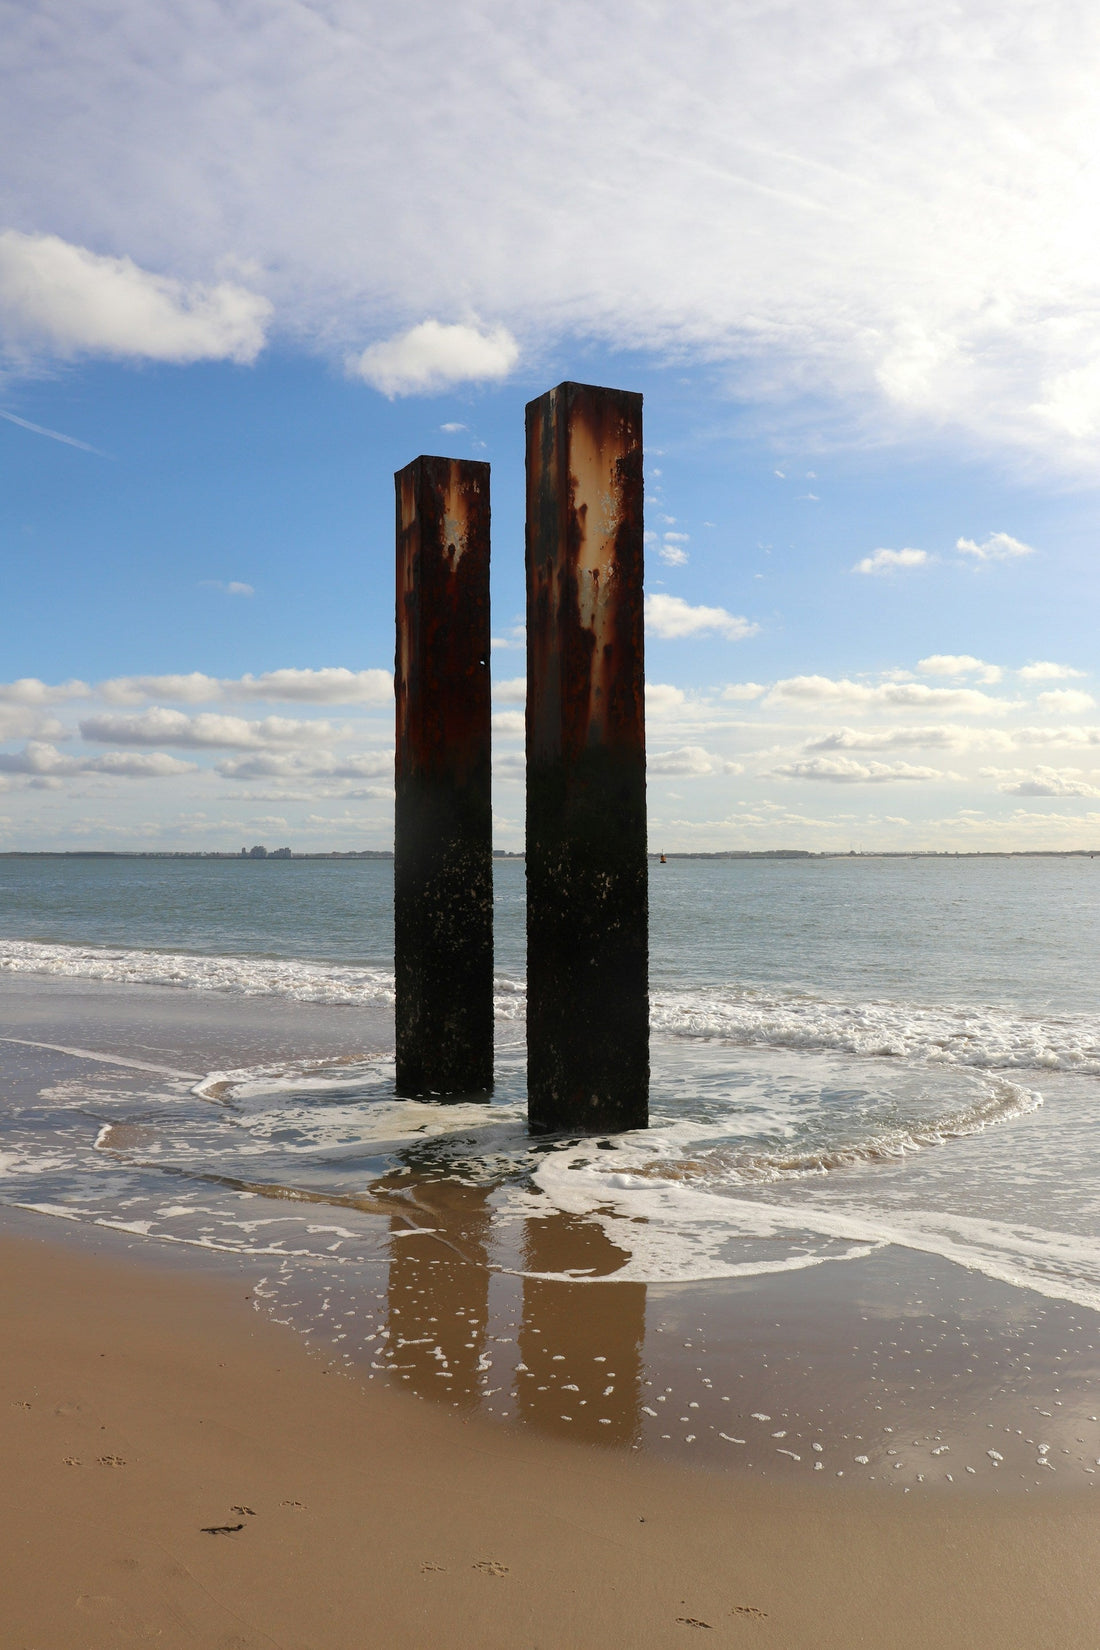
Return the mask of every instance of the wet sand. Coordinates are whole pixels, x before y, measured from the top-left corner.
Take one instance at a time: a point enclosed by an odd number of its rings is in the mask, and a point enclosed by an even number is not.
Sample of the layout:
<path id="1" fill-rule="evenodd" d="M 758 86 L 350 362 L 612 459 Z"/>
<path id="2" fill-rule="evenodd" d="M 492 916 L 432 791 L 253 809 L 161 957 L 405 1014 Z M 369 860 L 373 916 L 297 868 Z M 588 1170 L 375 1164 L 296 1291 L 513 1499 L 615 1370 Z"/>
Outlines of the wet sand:
<path id="1" fill-rule="evenodd" d="M 500 1650 L 611 1650 L 708 1642 L 811 1650 L 943 1646 L 1086 1650 L 1095 1644 L 1100 1597 L 1100 1516 L 1090 1496 L 886 1497 L 871 1487 L 781 1485 L 709 1474 L 497 1427 L 356 1380 L 252 1309 L 250 1280 L 155 1269 L 104 1235 L 96 1255 L 45 1242 L 27 1216 L 19 1236 L 0 1237 L 0 1439 L 4 1493 L 0 1561 L 5 1643 L 15 1650 L 124 1650 L 144 1644 L 297 1650 L 421 1650 L 432 1644 Z"/>

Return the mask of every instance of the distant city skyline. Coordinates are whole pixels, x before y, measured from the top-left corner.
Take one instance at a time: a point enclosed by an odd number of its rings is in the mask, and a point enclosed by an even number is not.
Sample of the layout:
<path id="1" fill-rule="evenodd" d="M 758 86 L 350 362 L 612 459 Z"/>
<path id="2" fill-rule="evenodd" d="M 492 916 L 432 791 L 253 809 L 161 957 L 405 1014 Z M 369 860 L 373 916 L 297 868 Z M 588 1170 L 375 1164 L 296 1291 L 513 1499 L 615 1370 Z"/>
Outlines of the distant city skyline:
<path id="1" fill-rule="evenodd" d="M 650 844 L 653 849 L 1067 849 L 1100 844 L 1100 717 L 1096 651 L 1100 308 L 1096 303 L 1091 96 L 1100 63 L 1100 22 L 1066 6 L 927 7 L 854 20 L 838 0 L 720 12 L 691 0 L 672 12 L 555 4 L 537 18 L 490 7 L 301 8 L 276 0 L 262 16 L 186 0 L 168 14 L 123 0 L 111 16 L 75 0 L 60 37 L 35 6 L 10 12 L 0 161 L 0 849 L 31 848 L 388 848 L 392 840 L 393 472 L 423 451 L 478 457 L 493 465 L 495 842 L 514 851 L 523 841 L 523 404 L 566 377 L 645 393 Z M 449 120 L 426 88 L 447 82 Z"/>

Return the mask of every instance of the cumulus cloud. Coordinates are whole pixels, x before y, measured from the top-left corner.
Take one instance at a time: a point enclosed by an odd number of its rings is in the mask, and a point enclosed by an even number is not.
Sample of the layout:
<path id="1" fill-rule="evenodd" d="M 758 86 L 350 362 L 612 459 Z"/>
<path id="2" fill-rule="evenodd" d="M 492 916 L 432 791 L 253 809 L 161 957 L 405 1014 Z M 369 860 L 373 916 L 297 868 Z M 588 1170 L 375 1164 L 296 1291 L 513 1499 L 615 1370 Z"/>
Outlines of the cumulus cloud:
<path id="1" fill-rule="evenodd" d="M 49 234 L 27 234 L 9 228 L 0 232 L 0 329 L 9 346 L 34 349 L 44 347 L 57 355 L 98 354 L 183 363 L 214 359 L 252 362 L 263 346 L 272 305 L 264 298 L 228 280 L 210 286 L 150 273 L 126 257 L 103 256 Z"/>
<path id="2" fill-rule="evenodd" d="M 96 692 L 108 702 L 118 704 L 141 704 L 154 697 L 179 703 L 205 703 L 254 701 L 338 705 L 389 706 L 393 698 L 393 675 L 385 669 L 352 670 L 342 667 L 314 669 L 283 668 L 255 675 L 247 674 L 239 678 L 215 678 L 200 672 L 151 676 L 116 677 L 99 683 Z"/>
<path id="3" fill-rule="evenodd" d="M 661 639 L 681 639 L 708 634 L 720 635 L 728 640 L 739 640 L 759 634 L 760 626 L 720 607 L 692 606 L 680 597 L 664 594 L 646 595 L 644 604 L 646 628 Z"/>
<path id="4" fill-rule="evenodd" d="M 982 776 L 999 781 L 997 789 L 1006 795 L 1060 797 L 1100 797 L 1100 787 L 1085 778 L 1081 769 L 1072 768 L 1059 770 L 1046 766 L 1039 766 L 1032 770 L 987 768 L 980 769 Z"/>
<path id="5" fill-rule="evenodd" d="M 394 337 L 373 344 L 347 363 L 351 372 L 390 398 L 419 394 L 435 394 L 462 382 L 498 381 L 507 377 L 519 359 L 519 347 L 513 335 L 503 325 L 488 329 L 465 324 L 444 324 L 431 318 Z"/>
<path id="6" fill-rule="evenodd" d="M 1082 690 L 1072 689 L 1049 690 L 1039 694 L 1037 702 L 1043 710 L 1070 715 L 1083 713 L 1096 708 L 1096 700 L 1092 695 Z"/>
<path id="7" fill-rule="evenodd" d="M 166 744 L 178 748 L 213 749 L 256 749 L 274 745 L 302 745 L 334 738 L 335 731 L 330 723 L 270 716 L 256 721 L 214 713 L 201 713 L 193 716 L 170 708 L 155 706 L 137 715 L 104 713 L 83 719 L 79 724 L 81 737 L 89 742 L 134 745 Z"/>
<path id="8" fill-rule="evenodd" d="M 900 748 L 916 748 L 961 750 L 975 747 L 1011 748 L 1012 736 L 999 730 L 984 728 L 974 729 L 959 725 L 942 724 L 938 725 L 857 730 L 845 726 L 807 742 L 803 748 L 809 753 L 842 750 L 876 751 Z"/>
<path id="9" fill-rule="evenodd" d="M 837 784 L 850 784 L 941 781 L 953 777 L 938 770 L 903 763 L 860 762 L 853 759 L 816 757 L 780 766 L 771 771 L 780 777 L 821 781 Z"/>
<path id="10" fill-rule="evenodd" d="M 767 690 L 764 685 L 752 682 L 731 684 L 723 688 L 721 696 L 723 700 L 731 702 L 746 702 L 761 698 Z"/>
<path id="11" fill-rule="evenodd" d="M 884 707 L 930 711 L 988 714 L 1002 714 L 1017 707 L 1014 702 L 997 698 L 974 688 L 939 688 L 916 682 L 888 681 L 875 686 L 846 679 L 833 679 L 818 675 L 804 675 L 781 680 L 772 687 L 764 702 L 771 706 L 795 706 L 800 707 L 844 705 L 851 710 L 871 710 Z"/>
<path id="12" fill-rule="evenodd" d="M 878 434 L 922 420 L 1092 467 L 1100 421 L 1100 321 L 1094 301 L 1092 102 L 1100 53 L 1100 22 L 1071 0 L 962 7 L 952 0 L 877 9 L 870 27 L 853 28 L 847 0 L 797 0 L 720 8 L 702 0 L 624 10 L 563 0 L 543 13 L 476 0 L 459 9 L 409 0 L 399 26 L 379 29 L 376 7 L 269 0 L 259 28 L 251 8 L 182 0 L 164 8 L 133 0 L 68 0 L 63 33 L 44 26 L 40 7 L 9 6 L 0 143 L 21 162 L 7 189 L 11 222 L 49 225 L 188 278 L 235 250 L 260 266 L 288 332 L 343 353 L 361 339 L 470 306 L 547 346 L 572 334 L 620 349 L 667 348 L 728 365 L 740 399 L 824 391 Z M 441 120 L 435 86 L 461 118 Z"/>
<path id="13" fill-rule="evenodd" d="M 1083 677 L 1086 673 L 1071 667 L 1048 661 L 1037 661 L 1020 668 L 1018 675 L 1022 680 L 1030 682 L 1057 680 L 1064 680 Z"/>
<path id="14" fill-rule="evenodd" d="M 856 563 L 852 569 L 853 572 L 868 575 L 883 574 L 905 568 L 912 568 L 927 565 L 931 559 L 926 551 L 914 548 L 905 548 L 898 550 L 887 548 L 880 548 Z"/>
<path id="15" fill-rule="evenodd" d="M 992 534 L 980 544 L 973 540 L 961 537 L 956 542 L 956 549 L 961 553 L 983 562 L 1011 560 L 1035 554 L 1034 548 L 1002 532 Z"/>
<path id="16" fill-rule="evenodd" d="M 665 541 L 660 547 L 658 551 L 659 558 L 667 565 L 677 567 L 686 565 L 690 559 L 689 554 L 682 544 L 672 542 L 666 537 Z"/>
<path id="17" fill-rule="evenodd" d="M 0 704 L 33 707 L 46 707 L 72 700 L 91 697 L 91 690 L 87 683 L 76 679 L 63 683 L 51 685 L 36 678 L 20 678 L 8 683 L 0 683 Z"/>
<path id="18" fill-rule="evenodd" d="M 717 761 L 705 748 L 695 745 L 685 745 L 674 749 L 650 754 L 647 759 L 647 769 L 650 774 L 660 776 L 699 777 L 711 774 L 716 771 Z"/>
<path id="19" fill-rule="evenodd" d="M 525 716 L 523 712 L 517 711 L 494 712 L 491 718 L 491 730 L 507 735 L 517 735 L 525 732 Z"/>
<path id="20" fill-rule="evenodd" d="M 646 715 L 659 717 L 674 714 L 685 704 L 686 696 L 683 690 L 673 685 L 649 682 L 645 684 Z"/>
<path id="21" fill-rule="evenodd" d="M 970 655 L 945 655 L 939 654 L 930 656 L 918 661 L 917 670 L 923 674 L 956 678 L 973 674 L 981 683 L 992 684 L 1000 682 L 1003 675 L 1002 669 Z"/>
<path id="22" fill-rule="evenodd" d="M 492 699 L 504 703 L 525 703 L 526 697 L 526 676 L 521 676 L 492 683 Z"/>
<path id="23" fill-rule="evenodd" d="M 128 778 L 164 778 L 194 771 L 196 765 L 160 752 L 150 753 L 108 752 L 96 757 L 74 757 L 58 751 L 54 745 L 39 741 L 30 741 L 21 752 L 0 754 L 0 773 L 18 774 L 36 778 L 56 779 L 91 774 L 100 774 Z"/>
<path id="24" fill-rule="evenodd" d="M 272 779 L 293 781 L 308 778 L 335 780 L 359 780 L 393 776 L 394 752 L 388 751 L 336 757 L 332 752 L 318 751 L 307 753 L 279 753 L 271 752 L 224 760 L 216 764 L 216 771 L 224 778 L 239 780 Z"/>
<path id="25" fill-rule="evenodd" d="M 1021 746 L 1089 746 L 1100 745 L 1100 726 L 1073 724 L 1057 727 L 1024 727 L 1014 731 L 1013 742 Z"/>

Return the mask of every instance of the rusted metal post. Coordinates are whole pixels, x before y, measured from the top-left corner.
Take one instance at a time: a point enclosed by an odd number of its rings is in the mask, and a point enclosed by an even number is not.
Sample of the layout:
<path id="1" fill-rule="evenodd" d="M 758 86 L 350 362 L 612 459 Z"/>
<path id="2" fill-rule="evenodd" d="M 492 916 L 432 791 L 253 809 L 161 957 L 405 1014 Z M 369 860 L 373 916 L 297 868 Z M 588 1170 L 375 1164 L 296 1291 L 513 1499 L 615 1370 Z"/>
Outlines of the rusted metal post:
<path id="1" fill-rule="evenodd" d="M 599 1133 L 644 1127 L 648 1121 L 648 907 L 644 730 L 642 397 L 638 394 L 565 382 L 527 406 L 527 755 L 528 1065 L 529 1123 L 532 1130 Z"/>
<path id="2" fill-rule="evenodd" d="M 445 1097 L 490 1090 L 493 1082 L 493 916 L 491 806 L 489 558 L 489 466 L 485 463 L 421 456 L 396 475 L 397 565 L 395 891 L 396 1074 L 398 1093 Z"/>

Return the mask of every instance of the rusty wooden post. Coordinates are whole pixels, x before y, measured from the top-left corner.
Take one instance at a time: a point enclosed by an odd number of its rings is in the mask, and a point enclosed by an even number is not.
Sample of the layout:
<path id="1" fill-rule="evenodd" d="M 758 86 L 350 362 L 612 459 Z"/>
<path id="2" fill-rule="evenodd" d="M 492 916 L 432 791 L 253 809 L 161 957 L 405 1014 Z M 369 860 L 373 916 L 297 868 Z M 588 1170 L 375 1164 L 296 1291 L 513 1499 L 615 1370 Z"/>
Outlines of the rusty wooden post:
<path id="1" fill-rule="evenodd" d="M 493 1079 L 493 914 L 491 808 L 489 558 L 489 467 L 486 463 L 421 456 L 396 475 L 397 565 L 395 892 L 396 1069 L 398 1092 L 408 1095 L 453 1096 L 491 1089 Z"/>
<path id="2" fill-rule="evenodd" d="M 642 397 L 638 394 L 566 382 L 527 406 L 527 734 L 528 1064 L 529 1124 L 533 1131 L 605 1132 L 643 1127 L 648 1123 L 648 907 L 644 729 Z"/>

